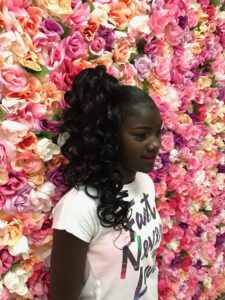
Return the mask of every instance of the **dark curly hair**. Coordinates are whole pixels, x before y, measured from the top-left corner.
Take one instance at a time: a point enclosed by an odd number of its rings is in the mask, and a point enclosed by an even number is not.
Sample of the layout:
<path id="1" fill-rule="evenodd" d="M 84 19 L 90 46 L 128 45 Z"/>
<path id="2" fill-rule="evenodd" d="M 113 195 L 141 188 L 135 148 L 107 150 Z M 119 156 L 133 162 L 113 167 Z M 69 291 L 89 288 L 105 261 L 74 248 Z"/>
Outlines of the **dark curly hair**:
<path id="1" fill-rule="evenodd" d="M 99 199 L 99 203 L 97 209 L 97 214 L 103 227 L 126 228 L 129 218 L 129 201 L 123 201 L 128 195 L 127 191 L 122 190 L 123 186 L 123 178 L 121 173 L 117 168 L 117 164 L 119 160 L 118 147 L 118 141 L 119 131 L 124 115 L 131 112 L 135 109 L 134 105 L 143 100 L 148 102 L 153 109 L 157 107 L 147 94 L 138 88 L 131 86 L 124 86 L 119 84 L 117 79 L 107 73 L 104 66 L 99 66 L 95 68 L 88 68 L 82 71 L 76 76 L 71 89 L 65 93 L 65 100 L 71 107 L 64 111 L 63 120 L 63 125 L 61 128 L 61 133 L 68 132 L 70 136 L 62 147 L 62 154 L 71 162 L 66 166 L 65 175 L 66 183 L 70 186 L 79 189 L 79 186 L 85 186 L 85 192 L 94 199 Z M 94 188 L 98 193 L 94 195 L 90 194 L 90 187 Z"/>

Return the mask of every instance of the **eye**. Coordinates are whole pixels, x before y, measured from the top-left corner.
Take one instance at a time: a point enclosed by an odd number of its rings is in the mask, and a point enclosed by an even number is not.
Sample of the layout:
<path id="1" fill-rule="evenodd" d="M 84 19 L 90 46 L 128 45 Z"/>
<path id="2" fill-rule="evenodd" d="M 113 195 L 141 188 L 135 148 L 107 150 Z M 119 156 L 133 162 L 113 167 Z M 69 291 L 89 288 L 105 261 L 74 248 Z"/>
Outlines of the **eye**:
<path id="1" fill-rule="evenodd" d="M 139 132 L 141 133 L 136 133 L 132 134 L 134 135 L 136 139 L 141 140 L 143 140 L 147 138 L 147 133 L 143 133 Z"/>

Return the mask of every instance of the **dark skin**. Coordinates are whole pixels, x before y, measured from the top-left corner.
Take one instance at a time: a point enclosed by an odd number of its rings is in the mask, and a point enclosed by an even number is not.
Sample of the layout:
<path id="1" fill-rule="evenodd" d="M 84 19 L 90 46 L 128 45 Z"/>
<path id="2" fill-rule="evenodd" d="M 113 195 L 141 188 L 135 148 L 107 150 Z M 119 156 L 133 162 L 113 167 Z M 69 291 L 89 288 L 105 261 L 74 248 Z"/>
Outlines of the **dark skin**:
<path id="1" fill-rule="evenodd" d="M 144 103 L 142 104 L 139 103 L 136 108 L 136 113 L 125 116 L 120 132 L 119 150 L 121 159 L 118 168 L 122 173 L 124 177 L 123 183 L 125 184 L 131 182 L 135 179 L 135 175 L 137 171 L 148 173 L 153 169 L 155 159 L 161 145 L 160 131 L 162 123 L 158 110 L 152 110 L 149 105 Z M 87 253 L 89 244 L 83 241 L 71 234 L 63 230 L 59 230 L 53 229 L 53 244 L 51 258 L 51 266 L 50 270 L 51 274 L 50 299 L 53 300 L 78 300 L 83 286 L 84 272 Z"/>

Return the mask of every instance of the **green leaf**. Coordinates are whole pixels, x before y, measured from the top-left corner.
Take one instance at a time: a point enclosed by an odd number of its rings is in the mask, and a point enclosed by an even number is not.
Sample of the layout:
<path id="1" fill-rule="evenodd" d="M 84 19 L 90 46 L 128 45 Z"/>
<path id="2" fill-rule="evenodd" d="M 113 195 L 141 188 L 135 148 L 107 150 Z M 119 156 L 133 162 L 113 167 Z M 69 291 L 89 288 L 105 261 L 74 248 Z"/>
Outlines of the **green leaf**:
<path id="1" fill-rule="evenodd" d="M 61 119 L 60 115 L 56 114 L 54 116 L 53 114 L 52 120 L 56 121 L 60 121 Z"/>
<path id="2" fill-rule="evenodd" d="M 0 32 L 2 32 L 4 28 L 3 26 L 0 26 Z"/>
<path id="3" fill-rule="evenodd" d="M 36 77 L 42 77 L 46 76 L 49 72 L 49 71 L 44 65 L 40 64 L 41 69 L 40 71 L 36 71 L 26 67 L 23 67 L 28 73 Z"/>
<path id="4" fill-rule="evenodd" d="M 212 214 L 212 210 L 208 210 L 204 208 L 200 209 L 199 211 L 203 213 L 207 216 L 210 216 Z"/>
<path id="5" fill-rule="evenodd" d="M 212 79 L 211 77 L 212 81 L 211 86 L 209 87 L 216 88 L 217 86 L 217 82 L 214 75 L 213 77 L 212 75 Z"/>
<path id="6" fill-rule="evenodd" d="M 199 114 L 198 105 L 195 101 L 192 101 L 193 112 L 197 115 Z"/>
<path id="7" fill-rule="evenodd" d="M 45 138 L 47 138 L 51 140 L 53 136 L 50 132 L 41 132 L 37 134 L 36 135 L 39 140 Z"/>
<path id="8" fill-rule="evenodd" d="M 214 4 L 212 5 L 217 6 L 220 4 L 220 0 L 210 0 L 210 4 Z"/>
<path id="9" fill-rule="evenodd" d="M 1 108 L 0 110 L 0 121 L 3 121 L 4 119 L 4 112 Z"/>
<path id="10" fill-rule="evenodd" d="M 185 256 L 187 256 L 187 251 L 183 250 L 181 250 L 180 254 L 183 259 Z"/>
<path id="11" fill-rule="evenodd" d="M 64 32 L 61 36 L 61 39 L 63 39 L 70 35 L 70 34 L 72 31 L 71 27 L 70 27 L 66 25 L 60 21 L 57 20 L 57 21 L 61 26 L 63 28 Z"/>
<path id="12" fill-rule="evenodd" d="M 130 54 L 129 61 L 131 64 L 134 64 L 136 57 L 137 59 L 138 54 L 133 52 Z"/>
<path id="13" fill-rule="evenodd" d="M 220 230 L 221 228 L 225 226 L 225 224 L 223 223 L 219 223 L 217 226 L 216 224 L 216 228 Z"/>
<path id="14" fill-rule="evenodd" d="M 191 28 L 191 30 L 195 30 L 195 29 L 199 31 L 200 31 L 200 27 L 202 23 L 202 21 L 199 21 L 201 22 L 197 22 L 199 23 L 194 27 Z"/>
<path id="15" fill-rule="evenodd" d="M 11 271 L 15 271 L 17 268 L 19 264 L 20 263 L 14 263 L 11 268 Z"/>
<path id="16" fill-rule="evenodd" d="M 149 93 L 149 83 L 146 78 L 145 80 L 144 78 L 143 85 L 143 89 L 148 95 Z"/>
<path id="17" fill-rule="evenodd" d="M 176 192 L 176 190 L 171 190 L 173 191 L 168 191 L 166 194 L 166 198 L 170 199 Z"/>
<path id="18" fill-rule="evenodd" d="M 156 205 L 159 205 L 161 202 L 159 198 L 155 198 L 155 201 Z"/>
<path id="19" fill-rule="evenodd" d="M 144 54 L 144 49 L 146 42 L 147 41 L 143 38 L 144 39 L 139 40 L 137 44 L 137 50 L 139 54 Z"/>
<path id="20" fill-rule="evenodd" d="M 225 4 L 224 2 L 220 8 L 220 11 L 225 11 Z"/>

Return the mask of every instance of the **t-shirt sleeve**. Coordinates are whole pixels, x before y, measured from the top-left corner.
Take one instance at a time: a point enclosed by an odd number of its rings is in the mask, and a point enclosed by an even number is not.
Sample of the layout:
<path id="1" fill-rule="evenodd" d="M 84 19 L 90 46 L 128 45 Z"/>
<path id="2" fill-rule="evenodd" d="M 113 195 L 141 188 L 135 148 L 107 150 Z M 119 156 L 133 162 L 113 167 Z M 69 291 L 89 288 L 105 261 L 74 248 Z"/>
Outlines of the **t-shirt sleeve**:
<path id="1" fill-rule="evenodd" d="M 53 216 L 53 228 L 55 229 L 64 230 L 72 234 L 82 240 L 88 243 L 93 239 L 97 232 L 98 224 L 97 216 L 96 212 L 97 206 L 93 199 L 89 198 L 84 191 L 78 191 L 75 189 L 73 189 L 63 196 L 61 200 L 57 203 L 52 212 Z"/>

